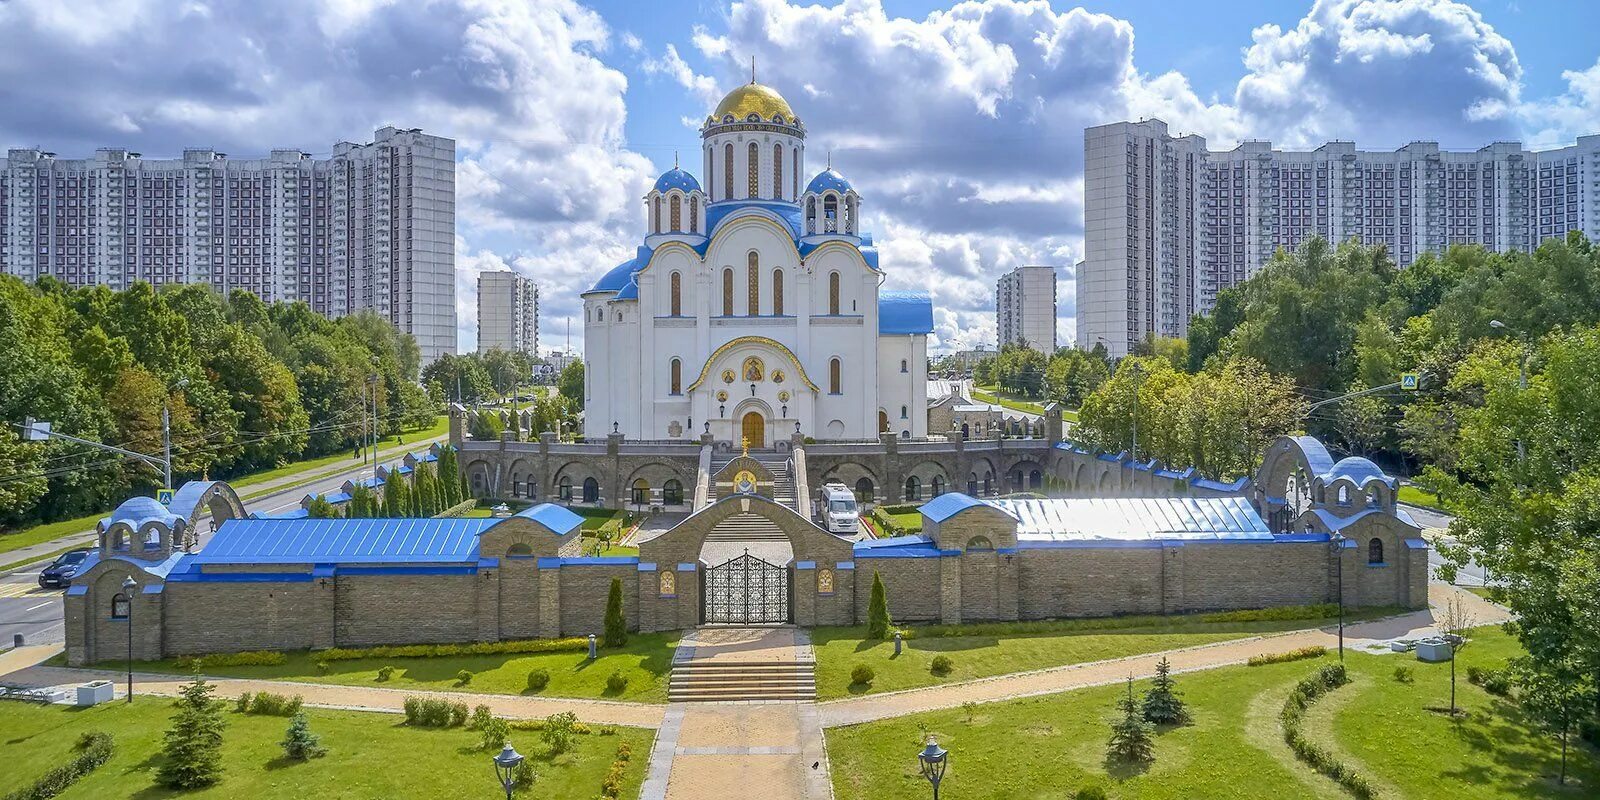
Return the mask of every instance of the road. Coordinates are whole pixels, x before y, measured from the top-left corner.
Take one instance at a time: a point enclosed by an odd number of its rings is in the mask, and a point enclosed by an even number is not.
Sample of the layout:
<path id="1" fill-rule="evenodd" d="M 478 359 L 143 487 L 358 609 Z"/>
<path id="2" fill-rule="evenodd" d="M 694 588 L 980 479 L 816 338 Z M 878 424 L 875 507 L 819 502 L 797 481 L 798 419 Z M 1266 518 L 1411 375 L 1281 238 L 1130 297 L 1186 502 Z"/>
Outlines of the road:
<path id="1" fill-rule="evenodd" d="M 973 386 L 971 380 L 928 379 L 927 395 L 930 400 L 946 396 L 954 393 L 958 393 L 975 403 L 983 402 L 973 398 L 972 391 Z M 1007 418 L 1020 418 L 1029 422 L 1036 422 L 1042 419 L 1042 415 L 1003 407 L 1002 415 Z"/>
<path id="2" fill-rule="evenodd" d="M 0 576 L 0 641 L 9 644 L 15 634 L 22 634 L 28 644 L 58 643 L 64 641 L 64 629 L 61 590 L 40 588 L 37 583 L 38 576 L 45 563 L 38 563 L 13 570 Z M 371 470 L 353 469 L 305 484 L 284 489 L 245 502 L 246 511 L 253 513 L 276 514 L 297 508 L 304 495 L 311 492 L 321 493 L 338 489 L 345 481 L 357 476 L 368 477 Z M 208 522 L 202 521 L 197 526 L 201 544 L 208 540 L 212 532 Z"/>

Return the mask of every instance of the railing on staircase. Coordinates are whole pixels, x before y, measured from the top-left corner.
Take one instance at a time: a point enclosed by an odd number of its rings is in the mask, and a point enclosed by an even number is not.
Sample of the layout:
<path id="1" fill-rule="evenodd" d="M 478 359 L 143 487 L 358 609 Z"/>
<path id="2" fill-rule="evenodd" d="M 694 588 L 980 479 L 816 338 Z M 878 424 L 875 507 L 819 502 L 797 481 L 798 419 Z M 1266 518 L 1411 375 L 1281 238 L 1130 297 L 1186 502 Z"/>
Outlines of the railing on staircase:
<path id="1" fill-rule="evenodd" d="M 697 512 L 711 504 L 712 446 L 708 444 L 702 446 L 699 454 L 698 467 L 692 509 Z"/>
<path id="2" fill-rule="evenodd" d="M 795 494 L 794 499 L 794 510 L 807 520 L 812 520 L 814 515 L 810 513 L 810 495 L 808 482 L 805 450 L 802 445 L 797 444 L 791 451 L 788 463 L 788 467 Z"/>

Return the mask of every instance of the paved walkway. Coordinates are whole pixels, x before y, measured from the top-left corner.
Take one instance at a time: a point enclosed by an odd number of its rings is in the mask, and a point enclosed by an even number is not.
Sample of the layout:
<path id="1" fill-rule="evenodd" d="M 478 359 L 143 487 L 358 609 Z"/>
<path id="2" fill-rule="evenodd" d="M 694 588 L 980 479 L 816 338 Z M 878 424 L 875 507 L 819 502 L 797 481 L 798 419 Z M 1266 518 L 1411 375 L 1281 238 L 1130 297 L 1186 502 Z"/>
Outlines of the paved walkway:
<path id="1" fill-rule="evenodd" d="M 571 711 L 583 722 L 646 728 L 659 728 L 665 709 L 664 705 L 564 698 L 434 691 L 207 677 L 218 686 L 216 696 L 231 699 L 245 692 L 267 691 L 289 695 L 300 695 L 309 706 L 401 714 L 405 698 L 412 696 L 432 696 L 466 703 L 470 706 L 487 705 L 495 715 L 509 719 L 540 719 L 556 713 Z M 0 682 L 40 688 L 71 689 L 90 680 L 107 679 L 115 681 L 121 697 L 126 675 L 115 671 L 38 666 L 30 666 L 4 675 L 6 654 L 0 655 Z M 134 693 L 177 697 L 181 685 L 189 680 L 188 676 L 134 673 Z"/>
<path id="2" fill-rule="evenodd" d="M 1000 676 L 978 680 L 821 703 L 822 726 L 829 728 L 961 706 L 966 702 L 987 703 L 1117 683 L 1132 675 L 1137 679 L 1154 675 L 1157 662 L 1164 656 L 1169 658 L 1174 672 L 1188 672 L 1241 664 L 1256 655 L 1279 653 L 1310 646 L 1337 647 L 1337 627 L 1267 635 L 1195 647 Z M 1345 630 L 1346 648 L 1360 648 L 1399 638 L 1416 638 L 1436 632 L 1432 611 L 1421 610 L 1385 619 L 1347 625 Z M 1509 618 L 1506 610 L 1462 589 L 1442 584 L 1430 585 L 1430 604 L 1440 608 L 1452 597 L 1460 597 L 1477 625 L 1499 624 Z"/>
<path id="3" fill-rule="evenodd" d="M 780 702 L 743 702 L 739 703 L 677 703 L 668 706 L 652 751 L 640 800 L 691 800 L 759 795 L 764 800 L 831 800 L 832 794 L 818 706 L 812 703 Z M 803 631 L 791 628 L 730 629 L 704 628 L 686 634 L 679 645 L 679 658 L 728 663 L 767 663 L 809 657 L 810 642 Z"/>

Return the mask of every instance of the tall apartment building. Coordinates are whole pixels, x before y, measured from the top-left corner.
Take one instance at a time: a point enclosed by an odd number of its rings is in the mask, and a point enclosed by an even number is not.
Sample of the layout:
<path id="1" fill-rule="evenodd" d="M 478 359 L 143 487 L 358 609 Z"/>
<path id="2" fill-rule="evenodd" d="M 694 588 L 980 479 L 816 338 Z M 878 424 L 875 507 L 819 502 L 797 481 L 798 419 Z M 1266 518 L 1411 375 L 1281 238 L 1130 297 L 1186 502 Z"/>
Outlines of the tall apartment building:
<path id="1" fill-rule="evenodd" d="M 223 293 L 243 288 L 268 301 L 304 301 L 320 314 L 339 316 L 370 308 L 416 337 L 425 362 L 455 350 L 454 255 L 455 213 L 455 142 L 450 139 L 385 126 L 367 144 L 338 143 L 330 158 L 318 159 L 296 150 L 273 150 L 266 159 L 233 159 L 211 149 L 186 149 L 179 159 L 147 159 L 121 148 L 99 149 L 91 159 L 62 159 L 38 149 L 11 149 L 0 169 L 0 271 L 31 281 L 48 274 L 72 286 L 106 285 L 120 290 L 134 283 L 207 283 Z"/>
<path id="2" fill-rule="evenodd" d="M 1085 130 L 1085 263 L 1077 275 L 1077 335 L 1080 348 L 1102 340 L 1114 357 L 1148 335 L 1185 336 L 1190 317 L 1210 311 L 1219 292 L 1252 276 L 1279 247 L 1291 249 L 1315 234 L 1337 243 L 1354 237 L 1368 244 L 1383 243 L 1400 267 L 1456 243 L 1479 244 L 1496 251 L 1530 250 L 1543 240 L 1577 229 L 1593 237 L 1600 228 L 1600 136 L 1581 136 L 1575 145 L 1550 151 L 1528 151 L 1516 142 L 1497 142 L 1475 151 L 1443 151 L 1435 142 L 1415 142 L 1392 152 L 1359 151 L 1352 142 L 1332 141 L 1312 151 L 1278 151 L 1268 142 L 1248 141 L 1229 151 L 1208 151 L 1202 136 L 1170 136 L 1163 121 L 1151 120 L 1091 127 Z"/>
<path id="3" fill-rule="evenodd" d="M 1001 276 L 996 286 L 996 305 L 998 340 L 1000 345 L 1023 343 L 1048 355 L 1056 350 L 1056 268 L 1049 266 L 1021 266 Z"/>
<path id="4" fill-rule="evenodd" d="M 539 294 L 537 285 L 531 280 L 510 271 L 480 272 L 478 284 L 478 352 L 496 349 L 521 351 L 536 357 L 538 353 L 538 312 Z"/>

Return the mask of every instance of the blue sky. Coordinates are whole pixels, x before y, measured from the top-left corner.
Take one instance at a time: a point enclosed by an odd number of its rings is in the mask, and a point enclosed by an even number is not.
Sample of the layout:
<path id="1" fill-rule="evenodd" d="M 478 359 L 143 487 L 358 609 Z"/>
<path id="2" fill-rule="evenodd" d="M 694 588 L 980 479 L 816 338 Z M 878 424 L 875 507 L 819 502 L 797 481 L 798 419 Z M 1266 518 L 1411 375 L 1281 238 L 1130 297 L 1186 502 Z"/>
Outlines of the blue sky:
<path id="1" fill-rule="evenodd" d="M 679 150 L 688 169 L 699 166 L 695 125 L 722 93 L 748 78 L 748 57 L 757 56 L 759 77 L 783 93 L 808 125 L 808 171 L 821 170 L 828 153 L 864 196 L 863 221 L 877 235 L 890 288 L 928 287 L 936 296 L 936 349 L 992 342 L 994 278 L 1019 263 L 1061 266 L 1060 329 L 1063 344 L 1073 327 L 1072 267 L 1082 254 L 1082 129 L 1109 121 L 1155 115 L 1221 149 L 1250 137 L 1298 148 L 1341 137 L 1378 150 L 1425 138 L 1463 149 L 1510 137 L 1548 147 L 1600 130 L 1600 3 L 1409 0 L 1064 3 L 1053 0 L 987 0 L 957 4 L 904 0 L 859 0 L 806 4 L 777 0 L 624 2 L 620 0 L 278 0 L 267 4 L 197 0 L 12 0 L 0 6 L 0 146 L 42 146 L 68 157 L 124 145 L 155 157 L 205 145 L 243 156 L 287 146 L 325 154 L 336 140 L 366 140 L 379 125 L 415 127 L 458 139 L 458 299 L 462 350 L 475 346 L 475 279 L 479 270 L 513 268 L 541 282 L 544 344 L 559 345 L 580 291 L 632 251 L 643 231 L 642 195 Z"/>

